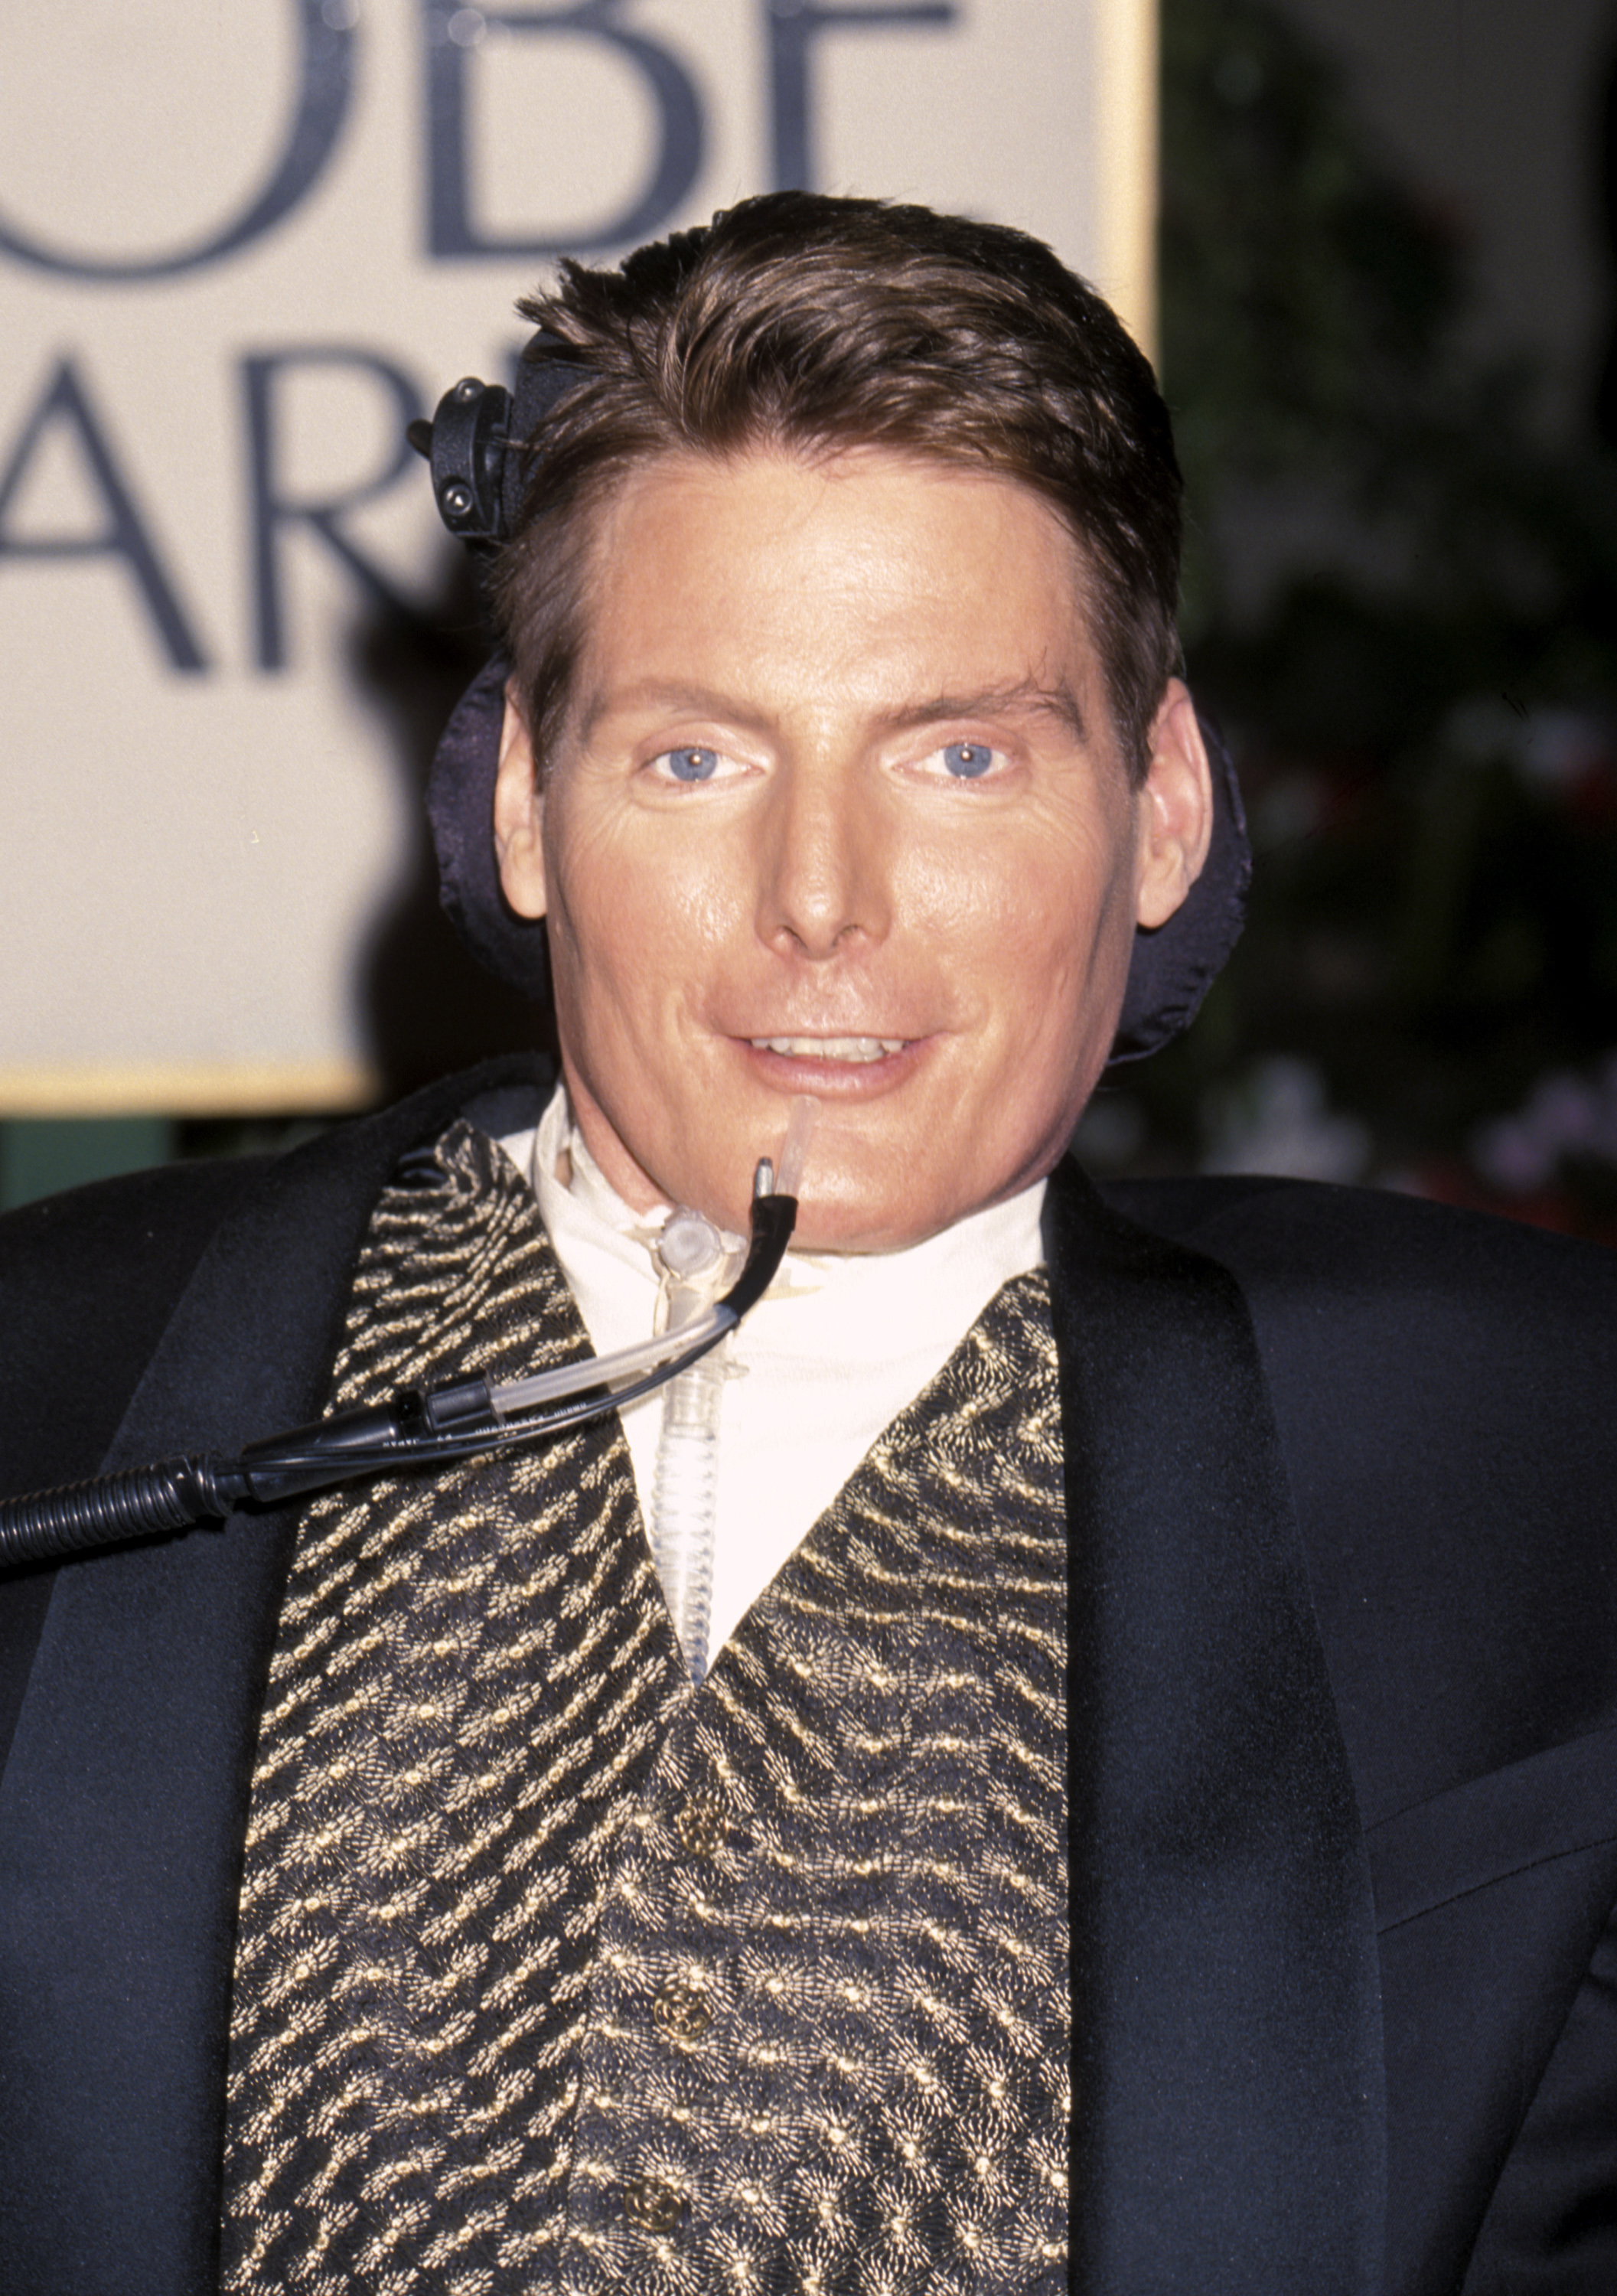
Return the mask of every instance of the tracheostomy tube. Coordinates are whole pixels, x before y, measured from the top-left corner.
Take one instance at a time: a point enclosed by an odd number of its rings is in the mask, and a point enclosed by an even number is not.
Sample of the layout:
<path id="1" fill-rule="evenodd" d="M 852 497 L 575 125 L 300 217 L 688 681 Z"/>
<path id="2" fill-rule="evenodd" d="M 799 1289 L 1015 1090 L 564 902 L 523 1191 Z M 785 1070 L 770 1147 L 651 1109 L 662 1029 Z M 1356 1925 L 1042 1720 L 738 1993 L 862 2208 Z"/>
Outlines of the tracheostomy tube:
<path id="1" fill-rule="evenodd" d="M 651 1510 L 651 1545 L 669 1614 L 694 1684 L 702 1683 L 709 1665 L 717 1506 L 719 1423 L 730 1344 L 728 1338 L 665 1385 Z M 658 1321 L 664 1331 L 687 1339 L 730 1277 L 739 1245 L 698 1212 L 683 1206 L 669 1215 L 655 1252 L 662 1275 Z M 805 1095 L 793 1100 L 776 1169 L 759 1168 L 762 1190 L 796 1198 L 818 1103 Z"/>

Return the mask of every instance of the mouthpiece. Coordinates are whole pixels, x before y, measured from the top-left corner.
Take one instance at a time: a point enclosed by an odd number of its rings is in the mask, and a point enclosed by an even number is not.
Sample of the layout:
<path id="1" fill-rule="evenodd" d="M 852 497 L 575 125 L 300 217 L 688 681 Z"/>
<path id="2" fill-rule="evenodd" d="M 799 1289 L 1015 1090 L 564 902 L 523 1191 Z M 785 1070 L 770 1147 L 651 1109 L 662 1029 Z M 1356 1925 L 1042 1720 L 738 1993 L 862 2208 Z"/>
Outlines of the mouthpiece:
<path id="1" fill-rule="evenodd" d="M 777 1166 L 776 1193 L 794 1198 L 799 1196 L 808 1143 L 820 1111 L 820 1103 L 813 1096 L 802 1095 L 792 1100 L 788 1124 Z"/>

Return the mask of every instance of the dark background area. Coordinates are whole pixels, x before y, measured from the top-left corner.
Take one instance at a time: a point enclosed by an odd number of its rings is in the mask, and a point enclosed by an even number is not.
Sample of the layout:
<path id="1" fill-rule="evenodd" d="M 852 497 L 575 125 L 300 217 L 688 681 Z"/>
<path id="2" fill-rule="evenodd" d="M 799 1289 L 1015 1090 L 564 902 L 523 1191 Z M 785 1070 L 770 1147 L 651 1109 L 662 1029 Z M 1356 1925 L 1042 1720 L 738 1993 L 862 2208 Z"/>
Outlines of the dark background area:
<path id="1" fill-rule="evenodd" d="M 1246 793 L 1258 865 L 1247 935 L 1187 1039 L 1103 1087 L 1080 1140 L 1102 1170 L 1264 1169 L 1410 1187 L 1617 1241 L 1617 0 L 1164 0 L 1160 364 L 1178 431 L 1191 508 L 1184 627 L 1191 683 L 1232 742 Z M 366 964 L 375 1053 L 390 1092 L 535 1033 L 535 1017 L 481 976 L 438 914 L 423 824 L 415 879 L 379 932 Z M 0 1127 L 0 1202 L 159 1158 L 289 1144 L 315 1123 L 291 1111 L 275 1120 L 18 1122 Z M 398 729 L 400 768 L 419 789 L 439 725 L 476 662 L 475 613 L 461 571 L 447 559 L 440 610 L 430 624 L 374 619 L 354 636 L 365 672 Z"/>
<path id="2" fill-rule="evenodd" d="M 1191 1036 L 1101 1095 L 1084 1128 L 1091 1161 L 1124 1169 L 1262 1169 L 1404 1186 L 1617 1240 L 1617 266 L 1613 134 L 1617 12 L 1607 0 L 1382 5 L 1382 0 L 1164 0 L 1161 363 L 1186 467 L 1191 516 L 1184 627 L 1191 685 L 1225 728 L 1240 765 L 1258 859 L 1248 932 Z"/>

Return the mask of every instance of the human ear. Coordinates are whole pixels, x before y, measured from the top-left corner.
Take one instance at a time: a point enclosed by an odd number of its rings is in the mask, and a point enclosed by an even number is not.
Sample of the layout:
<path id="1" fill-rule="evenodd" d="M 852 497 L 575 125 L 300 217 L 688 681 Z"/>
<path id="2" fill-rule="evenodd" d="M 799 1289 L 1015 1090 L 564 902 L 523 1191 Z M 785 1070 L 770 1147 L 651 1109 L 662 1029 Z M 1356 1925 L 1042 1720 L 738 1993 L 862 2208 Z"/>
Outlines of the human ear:
<path id="1" fill-rule="evenodd" d="M 538 783 L 529 732 L 521 709 L 507 690 L 494 801 L 494 829 L 502 888 L 510 905 L 520 915 L 536 919 L 546 914 L 547 900 L 543 846 L 544 800 Z"/>
<path id="2" fill-rule="evenodd" d="M 1182 680 L 1170 679 L 1152 729 L 1150 766 L 1138 794 L 1139 862 L 1136 914 L 1137 925 L 1150 929 L 1166 922 L 1185 900 L 1205 863 L 1211 835 L 1213 803 L 1210 765 L 1192 699 Z"/>

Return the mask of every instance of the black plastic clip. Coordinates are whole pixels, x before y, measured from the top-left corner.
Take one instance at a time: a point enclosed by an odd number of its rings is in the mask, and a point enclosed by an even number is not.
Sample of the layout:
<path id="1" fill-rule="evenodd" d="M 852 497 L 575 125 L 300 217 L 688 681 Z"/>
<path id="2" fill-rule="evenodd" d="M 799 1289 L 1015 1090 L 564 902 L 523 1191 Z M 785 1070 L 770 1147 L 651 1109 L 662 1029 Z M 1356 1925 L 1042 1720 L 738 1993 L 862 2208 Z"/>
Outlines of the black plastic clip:
<path id="1" fill-rule="evenodd" d="M 410 442 L 430 458 L 435 501 L 447 529 L 466 543 L 499 543 L 509 535 L 503 497 L 505 463 L 513 398 L 506 389 L 467 376 L 441 398 L 430 426 L 417 422 L 409 427 Z"/>

